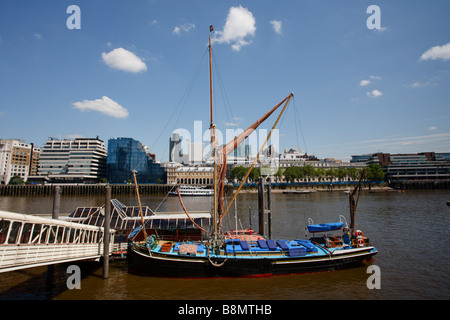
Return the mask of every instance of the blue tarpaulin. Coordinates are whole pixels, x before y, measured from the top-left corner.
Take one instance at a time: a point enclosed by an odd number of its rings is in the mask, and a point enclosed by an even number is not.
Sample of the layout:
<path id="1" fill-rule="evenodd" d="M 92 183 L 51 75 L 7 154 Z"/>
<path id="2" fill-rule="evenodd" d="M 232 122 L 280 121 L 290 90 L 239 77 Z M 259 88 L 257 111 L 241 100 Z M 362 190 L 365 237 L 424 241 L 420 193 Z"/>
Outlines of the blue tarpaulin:
<path id="1" fill-rule="evenodd" d="M 343 227 L 344 223 L 342 222 L 337 222 L 333 223 L 329 223 L 312 225 L 308 225 L 307 227 L 309 232 L 324 232 L 329 231 L 338 230 Z"/>

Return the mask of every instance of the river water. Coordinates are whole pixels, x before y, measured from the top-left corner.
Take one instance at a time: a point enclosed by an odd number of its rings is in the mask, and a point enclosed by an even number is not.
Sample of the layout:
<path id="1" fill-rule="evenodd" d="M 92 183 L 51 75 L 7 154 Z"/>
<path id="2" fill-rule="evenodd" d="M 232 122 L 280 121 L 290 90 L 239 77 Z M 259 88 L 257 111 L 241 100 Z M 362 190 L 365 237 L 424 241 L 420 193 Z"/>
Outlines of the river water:
<path id="1" fill-rule="evenodd" d="M 108 279 L 102 279 L 102 263 L 78 263 L 82 271 L 81 289 L 67 289 L 66 280 L 70 274 L 66 273 L 67 265 L 56 265 L 51 284 L 47 281 L 47 267 L 41 267 L 0 274 L 0 299 L 33 299 L 90 300 L 111 299 L 115 300 L 146 299 L 171 300 L 288 300 L 311 299 L 353 299 L 388 300 L 409 299 L 428 300 L 432 299 L 445 300 L 450 299 L 450 249 L 447 238 L 449 232 L 450 208 L 446 204 L 450 197 L 449 190 L 410 190 L 405 192 L 373 193 L 363 192 L 358 203 L 356 224 L 379 250 L 372 264 L 379 267 L 381 289 L 368 289 L 367 282 L 370 275 L 366 266 L 340 271 L 266 277 L 261 278 L 175 279 L 144 277 L 128 273 L 126 261 L 118 260 L 111 262 Z M 273 237 L 286 239 L 305 238 L 305 227 L 309 217 L 316 223 L 336 222 L 342 214 L 349 220 L 347 196 L 341 191 L 310 194 L 290 194 L 272 193 Z M 247 228 L 251 222 L 254 229 L 258 230 L 257 213 L 257 195 L 253 193 L 244 193 L 239 195 L 236 208 L 239 213 L 237 220 L 232 209 L 224 220 L 231 227 Z M 50 214 L 52 206 L 52 197 L 1 197 L 0 210 L 36 214 Z M 105 202 L 102 196 L 81 197 L 75 196 L 61 196 L 61 215 L 68 214 L 79 206 L 100 206 Z M 158 211 L 182 210 L 176 197 L 165 199 L 159 196 L 141 196 L 142 203 L 154 209 L 160 205 Z M 187 210 L 210 210 L 210 198 L 184 198 Z M 131 196 L 116 196 L 125 205 L 136 205 L 136 199 Z"/>

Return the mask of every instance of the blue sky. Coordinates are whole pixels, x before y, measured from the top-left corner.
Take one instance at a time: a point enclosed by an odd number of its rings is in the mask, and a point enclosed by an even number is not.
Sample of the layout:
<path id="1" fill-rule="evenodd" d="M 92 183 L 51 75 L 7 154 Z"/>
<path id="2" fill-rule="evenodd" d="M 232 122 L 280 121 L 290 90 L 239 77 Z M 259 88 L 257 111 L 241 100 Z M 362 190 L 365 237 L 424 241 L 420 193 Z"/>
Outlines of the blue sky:
<path id="1" fill-rule="evenodd" d="M 402 0 L 286 1 L 158 1 L 38 1 L 4 0 L 0 3 L 0 138 L 20 138 L 41 147 L 48 138 L 99 137 L 106 142 L 111 138 L 132 137 L 149 146 L 159 161 L 167 161 L 169 136 L 177 128 L 193 129 L 194 121 L 203 121 L 203 131 L 209 126 L 208 70 L 206 53 L 210 25 L 214 25 L 214 71 L 215 122 L 223 132 L 227 128 L 245 128 L 291 92 L 296 95 L 279 127 L 280 148 L 298 147 L 321 158 L 331 157 L 347 160 L 353 155 L 379 152 L 402 153 L 431 151 L 450 152 L 450 2 L 441 0 L 421 1 Z M 367 22 L 374 12 L 366 13 L 371 4 L 380 8 L 380 29 L 368 29 Z M 73 11 L 66 12 L 70 4 L 80 7 L 80 29 L 69 29 L 66 22 L 73 23 Z M 262 128 L 270 128 L 275 120 L 272 116 Z"/>

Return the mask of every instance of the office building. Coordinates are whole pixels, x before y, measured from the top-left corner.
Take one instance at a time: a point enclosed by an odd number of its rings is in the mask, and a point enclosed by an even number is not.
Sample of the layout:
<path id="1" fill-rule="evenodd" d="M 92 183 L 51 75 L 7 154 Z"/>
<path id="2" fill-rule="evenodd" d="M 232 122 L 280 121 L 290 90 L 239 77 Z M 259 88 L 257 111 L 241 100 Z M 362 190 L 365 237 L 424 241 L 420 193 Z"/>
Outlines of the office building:
<path id="1" fill-rule="evenodd" d="M 61 140 L 59 139 L 49 138 L 41 150 L 38 173 L 39 177 L 47 182 L 60 183 L 95 183 L 106 177 L 106 161 L 107 153 L 105 147 L 104 142 L 98 138 L 77 138 L 73 140 L 67 139 Z"/>
<path id="2" fill-rule="evenodd" d="M 386 174 L 385 181 L 392 182 L 417 182 L 434 181 L 438 182 L 445 181 L 450 181 L 450 153 L 422 152 L 424 153 L 408 154 L 400 154 L 378 153 L 366 155 L 358 155 L 352 156 L 351 162 L 355 163 L 359 162 L 363 162 L 367 164 L 375 163 L 380 164 Z"/>
<path id="3" fill-rule="evenodd" d="M 18 175 L 25 183 L 28 179 L 28 177 L 36 174 L 40 153 L 40 149 L 36 147 L 31 143 L 27 143 L 23 140 L 19 139 L 0 139 L 0 184 L 4 185 L 8 184 L 11 178 Z"/>
<path id="4" fill-rule="evenodd" d="M 155 161 L 155 155 L 150 153 L 149 149 L 140 142 L 131 138 L 118 138 L 116 139 L 109 139 L 108 144 L 107 169 L 107 181 L 111 183 L 124 183 L 133 182 L 133 171 L 136 171 L 136 176 L 139 183 L 166 183 L 166 174 L 164 168 L 162 168 L 160 164 Z"/>

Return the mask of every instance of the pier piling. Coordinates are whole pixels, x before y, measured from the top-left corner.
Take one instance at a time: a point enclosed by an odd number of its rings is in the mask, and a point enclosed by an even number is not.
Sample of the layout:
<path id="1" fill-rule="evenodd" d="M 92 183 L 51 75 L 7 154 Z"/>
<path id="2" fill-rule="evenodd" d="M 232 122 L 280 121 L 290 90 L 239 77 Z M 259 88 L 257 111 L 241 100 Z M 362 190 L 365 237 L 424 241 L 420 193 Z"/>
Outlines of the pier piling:
<path id="1" fill-rule="evenodd" d="M 264 206 L 264 178 L 260 177 L 259 179 L 258 188 L 258 204 L 259 220 L 258 218 L 259 224 L 259 234 L 263 236 L 265 235 L 265 229 L 264 231 L 265 222 L 264 215 L 265 211 Z"/>
<path id="2" fill-rule="evenodd" d="M 111 187 L 106 185 L 105 192 L 105 204 L 104 225 L 103 242 L 104 246 L 103 257 L 103 279 L 107 279 L 109 276 L 109 253 L 110 231 L 110 223 L 111 201 Z"/>

